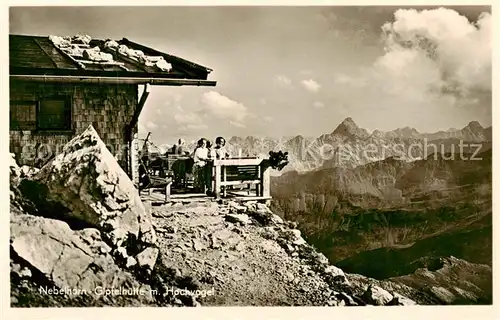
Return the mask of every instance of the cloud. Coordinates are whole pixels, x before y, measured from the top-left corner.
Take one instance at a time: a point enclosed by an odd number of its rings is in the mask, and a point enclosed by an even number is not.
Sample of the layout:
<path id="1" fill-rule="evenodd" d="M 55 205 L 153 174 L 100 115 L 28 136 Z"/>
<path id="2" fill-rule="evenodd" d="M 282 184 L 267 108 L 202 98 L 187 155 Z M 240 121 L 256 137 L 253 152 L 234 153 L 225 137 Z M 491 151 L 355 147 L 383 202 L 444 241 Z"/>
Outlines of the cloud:
<path id="1" fill-rule="evenodd" d="M 188 124 L 187 127 L 188 130 L 203 130 L 208 129 L 208 126 L 205 124 Z"/>
<path id="2" fill-rule="evenodd" d="M 318 92 L 320 88 L 320 84 L 313 80 L 314 79 L 309 79 L 307 80 L 302 80 L 301 83 L 305 88 L 307 90 L 314 93 Z"/>
<path id="3" fill-rule="evenodd" d="M 168 94 L 170 100 L 176 103 L 178 103 L 182 100 L 182 96 L 178 93 L 173 93 L 173 92 Z"/>
<path id="4" fill-rule="evenodd" d="M 155 113 L 158 115 L 162 115 L 163 113 L 162 109 L 158 108 L 156 110 L 155 108 Z"/>
<path id="5" fill-rule="evenodd" d="M 401 9 L 394 12 L 394 20 L 383 24 L 381 35 L 385 51 L 370 66 L 353 69 L 350 74 L 336 74 L 332 77 L 334 86 L 340 88 L 338 94 L 339 101 L 350 101 L 350 109 L 357 108 L 362 111 L 371 108 L 377 111 L 365 116 L 367 121 L 372 123 L 379 128 L 379 123 L 386 123 L 388 127 L 387 115 L 411 125 L 420 125 L 423 130 L 434 130 L 444 123 L 480 120 L 491 123 L 492 79 L 492 62 L 491 15 L 487 13 L 481 14 L 476 22 L 471 22 L 453 10 L 440 8 L 432 10 Z M 339 113 L 343 111 L 334 107 Z M 473 102 L 480 101 L 480 105 Z M 350 110 L 349 115 L 354 111 Z"/>
<path id="6" fill-rule="evenodd" d="M 174 115 L 174 119 L 178 124 L 185 125 L 194 125 L 203 123 L 202 119 L 198 114 L 190 112 L 186 112 L 182 110 L 180 111 Z"/>
<path id="7" fill-rule="evenodd" d="M 292 83 L 291 79 L 286 76 L 282 75 L 277 75 L 275 78 L 275 82 L 282 86 L 290 86 Z"/>
<path id="8" fill-rule="evenodd" d="M 360 77 L 356 77 L 349 75 L 341 73 L 339 73 L 334 76 L 334 84 L 339 85 L 345 85 L 353 87 L 362 87 L 366 85 L 367 85 L 366 79 Z"/>
<path id="9" fill-rule="evenodd" d="M 476 22 L 469 22 L 467 18 L 450 9 L 440 8 L 439 9 L 418 11 L 413 9 L 399 9 L 394 14 L 395 21 L 385 23 L 382 27 L 386 53 L 376 61 L 374 68 L 381 78 L 385 77 L 394 79 L 390 85 L 394 84 L 400 80 L 404 86 L 413 85 L 422 90 L 451 93 L 463 95 L 477 90 L 486 91 L 491 91 L 492 85 L 492 45 L 491 30 L 492 22 L 490 13 L 482 13 Z"/>
<path id="10" fill-rule="evenodd" d="M 173 119 L 178 125 L 178 131 L 181 132 L 199 131 L 208 129 L 208 125 L 206 124 L 204 120 L 198 113 L 186 111 L 180 106 L 176 106 L 177 113 L 175 113 Z"/>
<path id="11" fill-rule="evenodd" d="M 177 131 L 180 133 L 191 133 L 194 131 L 201 131 L 209 129 L 207 128 L 209 127 L 205 124 L 189 124 L 185 125 L 182 125 L 177 128 Z"/>
<path id="12" fill-rule="evenodd" d="M 265 122 L 271 122 L 275 119 L 273 117 L 269 116 L 264 116 L 263 119 Z"/>
<path id="13" fill-rule="evenodd" d="M 158 128 L 158 125 L 155 123 L 151 121 L 148 121 L 145 126 L 146 129 L 153 130 Z"/>
<path id="14" fill-rule="evenodd" d="M 200 114 L 213 116 L 221 120 L 225 120 L 229 121 L 232 125 L 240 127 L 244 125 L 244 121 L 249 115 L 248 111 L 245 105 L 239 102 L 233 100 L 217 92 L 213 91 L 210 91 L 203 94 L 201 101 L 203 107 L 200 111 Z"/>
<path id="15" fill-rule="evenodd" d="M 182 96 L 178 93 L 166 91 L 162 91 L 161 93 L 165 100 L 163 102 L 164 106 L 170 107 L 169 106 L 178 104 L 181 102 L 182 98 Z"/>
<path id="16" fill-rule="evenodd" d="M 315 101 L 313 104 L 313 107 L 316 108 L 324 108 L 324 104 L 323 103 L 319 101 Z"/>
<path id="17" fill-rule="evenodd" d="M 233 126 L 240 128 L 244 128 L 247 126 L 243 123 L 238 121 L 230 121 L 229 123 Z"/>

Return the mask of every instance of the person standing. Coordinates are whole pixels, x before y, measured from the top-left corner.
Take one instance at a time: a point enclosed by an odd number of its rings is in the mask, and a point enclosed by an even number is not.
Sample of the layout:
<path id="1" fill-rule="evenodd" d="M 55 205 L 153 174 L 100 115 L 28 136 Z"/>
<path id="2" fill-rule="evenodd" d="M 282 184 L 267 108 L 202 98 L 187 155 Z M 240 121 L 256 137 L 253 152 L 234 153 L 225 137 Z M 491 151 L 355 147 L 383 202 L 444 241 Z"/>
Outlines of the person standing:
<path id="1" fill-rule="evenodd" d="M 218 160 L 220 159 L 224 159 L 229 158 L 229 154 L 225 146 L 226 144 L 226 142 L 224 138 L 222 137 L 217 137 L 216 140 L 216 145 L 213 150 L 213 158 Z"/>
<path id="2" fill-rule="evenodd" d="M 177 141 L 179 142 L 173 146 L 170 150 L 171 154 L 180 155 L 184 155 L 188 153 L 188 152 L 186 149 L 185 140 L 181 138 Z"/>
<path id="3" fill-rule="evenodd" d="M 146 167 L 147 169 L 149 166 L 150 157 L 149 150 L 149 145 L 148 138 L 146 138 L 141 150 L 141 158 L 142 162 Z M 148 136 L 149 138 L 149 135 Z"/>
<path id="4" fill-rule="evenodd" d="M 207 141 L 204 137 L 197 141 L 197 145 L 192 155 L 193 161 L 194 161 L 193 166 L 194 184 L 195 188 L 205 193 L 205 189 L 211 189 L 207 181 L 207 164 L 209 160 L 209 157 L 207 145 Z"/>
<path id="5" fill-rule="evenodd" d="M 211 141 L 209 140 L 206 141 L 206 146 L 209 158 L 213 158 L 211 157 L 212 153 L 212 148 L 213 146 Z"/>
<path id="6" fill-rule="evenodd" d="M 168 155 L 175 156 L 185 156 L 189 155 L 189 151 L 187 149 L 184 138 L 178 138 L 178 143 L 173 145 L 165 154 L 167 158 L 166 165 L 173 173 L 176 184 L 181 185 L 185 185 L 187 170 L 187 163 L 186 159 L 175 159 L 178 157 L 174 157 L 168 160 Z"/>

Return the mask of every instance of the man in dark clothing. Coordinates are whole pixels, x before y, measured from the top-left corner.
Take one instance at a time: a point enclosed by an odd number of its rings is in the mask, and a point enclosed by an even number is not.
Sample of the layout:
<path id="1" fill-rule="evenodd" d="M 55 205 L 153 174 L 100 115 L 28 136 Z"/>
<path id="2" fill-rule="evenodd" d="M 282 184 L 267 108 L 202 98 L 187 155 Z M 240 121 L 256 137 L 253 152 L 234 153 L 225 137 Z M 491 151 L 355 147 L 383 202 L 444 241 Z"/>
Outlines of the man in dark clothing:
<path id="1" fill-rule="evenodd" d="M 185 155 L 189 154 L 189 152 L 186 147 L 184 139 L 179 139 L 177 144 L 174 145 L 171 149 L 171 154 L 181 155 Z"/>

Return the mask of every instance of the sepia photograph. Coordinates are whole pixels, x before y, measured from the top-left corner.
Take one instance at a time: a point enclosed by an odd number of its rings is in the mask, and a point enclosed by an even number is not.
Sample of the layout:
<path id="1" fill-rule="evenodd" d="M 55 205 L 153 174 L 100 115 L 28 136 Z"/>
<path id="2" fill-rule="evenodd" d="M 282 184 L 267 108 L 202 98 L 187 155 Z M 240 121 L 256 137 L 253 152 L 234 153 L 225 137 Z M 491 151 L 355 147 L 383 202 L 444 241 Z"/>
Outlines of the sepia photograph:
<path id="1" fill-rule="evenodd" d="M 492 46 L 492 8 L 488 6 L 431 5 L 423 6 L 328 6 L 10 6 L 8 14 L 10 208 L 9 223 L 10 308 L 134 307 L 346 307 L 465 306 L 493 305 Z"/>

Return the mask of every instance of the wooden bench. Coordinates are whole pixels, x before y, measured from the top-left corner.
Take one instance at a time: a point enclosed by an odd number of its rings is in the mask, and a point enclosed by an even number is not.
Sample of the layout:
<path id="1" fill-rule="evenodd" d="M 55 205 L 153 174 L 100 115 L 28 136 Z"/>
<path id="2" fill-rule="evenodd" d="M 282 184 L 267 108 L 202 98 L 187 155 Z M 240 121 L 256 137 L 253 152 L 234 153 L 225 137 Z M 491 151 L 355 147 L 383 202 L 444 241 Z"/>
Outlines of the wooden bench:
<path id="1" fill-rule="evenodd" d="M 226 196 L 226 190 L 231 189 L 240 185 L 246 185 L 249 194 L 253 187 L 257 188 L 256 189 L 256 194 L 260 193 L 259 192 L 261 182 L 260 175 L 260 165 L 242 165 L 240 166 L 224 166 L 221 168 L 222 172 L 221 185 L 223 196 Z"/>
<path id="2" fill-rule="evenodd" d="M 151 182 L 152 186 L 148 188 L 148 192 L 150 196 L 151 196 L 154 190 L 157 189 L 163 189 L 165 192 L 165 202 L 166 202 L 170 201 L 171 193 L 171 186 L 173 181 L 172 177 L 161 178 L 157 177 L 152 177 Z M 158 187 L 159 184 L 162 187 Z"/>
<path id="3" fill-rule="evenodd" d="M 222 192 L 223 196 L 226 196 L 226 190 L 229 188 L 240 185 L 248 185 L 249 192 L 254 185 L 257 196 L 270 197 L 270 167 L 267 159 L 257 158 L 234 158 L 232 159 L 214 160 L 212 169 L 213 171 L 213 188 L 216 198 L 220 198 Z"/>
<path id="4" fill-rule="evenodd" d="M 151 185 L 148 189 L 150 197 L 154 190 L 164 190 L 165 196 L 165 201 L 168 202 L 171 200 L 171 194 L 172 186 L 174 183 L 184 183 L 185 179 L 185 162 L 190 159 L 188 156 L 169 154 L 165 156 L 160 155 L 156 157 L 154 165 L 149 168 L 153 171 L 158 170 L 162 173 L 160 176 L 150 175 Z"/>

